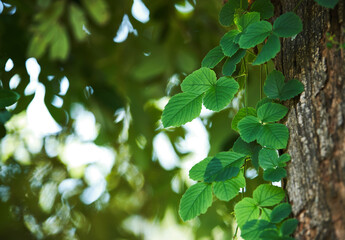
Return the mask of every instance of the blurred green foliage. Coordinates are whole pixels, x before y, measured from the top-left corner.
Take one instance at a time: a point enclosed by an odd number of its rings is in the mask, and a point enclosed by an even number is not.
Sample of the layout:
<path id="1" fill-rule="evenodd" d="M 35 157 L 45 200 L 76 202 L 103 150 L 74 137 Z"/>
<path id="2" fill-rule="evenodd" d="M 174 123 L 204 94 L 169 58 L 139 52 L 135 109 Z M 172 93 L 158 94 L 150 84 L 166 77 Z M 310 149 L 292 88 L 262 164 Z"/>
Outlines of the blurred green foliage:
<path id="1" fill-rule="evenodd" d="M 57 134 L 42 137 L 42 146 L 36 153 L 28 148 L 29 137 L 22 134 L 22 128 L 2 125 L 10 118 L 8 111 L 1 112 L 2 134 L 0 172 L 0 239 L 105 239 L 144 239 L 143 234 L 135 234 L 126 224 L 131 215 L 153 222 L 160 223 L 170 208 L 176 223 L 183 225 L 177 214 L 179 201 L 188 184 L 180 166 L 167 171 L 157 161 L 153 161 L 153 138 L 162 131 L 167 135 L 181 161 L 189 154 L 178 147 L 179 141 L 187 136 L 185 128 L 163 129 L 160 122 L 161 108 L 154 102 L 164 97 L 180 92 L 178 84 L 171 79 L 183 80 L 185 76 L 201 66 L 201 62 L 206 53 L 216 45 L 226 30 L 218 24 L 218 14 L 222 4 L 221 0 L 199 1 L 142 1 L 150 12 L 150 19 L 145 23 L 136 20 L 132 14 L 133 1 L 121 0 L 69 0 L 31 0 L 25 1 L 11 0 L 0 2 L 4 9 L 0 14 L 0 79 L 4 89 L 10 89 L 10 80 L 17 75 L 21 81 L 13 90 L 22 96 L 10 111 L 14 118 L 20 119 L 34 97 L 34 93 L 24 92 L 31 80 L 25 65 L 28 58 L 36 57 L 41 69 L 38 79 L 45 87 L 45 105 L 54 119 L 63 129 Z M 47 152 L 48 143 L 53 140 L 63 146 L 68 146 L 70 137 L 76 135 L 75 119 L 71 116 L 76 103 L 94 114 L 99 130 L 95 144 L 113 149 L 116 154 L 116 162 L 106 177 L 107 183 L 105 191 L 96 201 L 90 204 L 82 203 L 80 197 L 89 184 L 82 174 L 87 165 L 78 169 L 70 169 L 58 155 L 51 157 Z M 232 237 L 232 219 L 233 203 L 217 201 L 207 213 L 191 223 L 184 224 L 193 230 L 194 239 L 212 239 L 216 232 L 221 230 L 223 240 Z M 238 110 L 238 106 L 229 106 L 226 110 L 202 119 L 208 131 L 211 144 L 210 155 L 229 148 L 237 137 L 231 127 L 231 119 Z M 251 66 L 249 70 L 248 106 L 253 106 L 259 98 L 258 90 L 261 69 Z M 127 16 L 133 30 L 124 41 L 114 42 L 118 30 Z M 74 179 L 78 183 L 66 197 L 57 189 L 65 179 Z M 26 151 L 29 160 L 21 162 L 16 152 L 21 145 Z M 69 88 L 66 94 L 60 94 L 60 86 L 65 76 L 69 81 Z M 54 106 L 53 101 L 57 96 L 63 100 L 62 108 Z M 7 60 L 12 59 L 14 66 L 10 71 L 4 71 Z M 192 6 L 191 11 L 184 13 L 176 6 L 182 7 L 186 4 Z M 4 140 L 13 144 L 13 151 L 4 148 Z M 124 111 L 127 118 L 118 120 L 116 113 Z M 173 192 L 171 183 L 177 179 L 178 189 Z M 256 186 L 247 185 L 249 196 Z M 238 96 L 239 105 L 243 104 L 242 94 Z M 221 68 L 215 70 L 221 77 Z M 243 80 L 239 79 L 242 88 Z"/>

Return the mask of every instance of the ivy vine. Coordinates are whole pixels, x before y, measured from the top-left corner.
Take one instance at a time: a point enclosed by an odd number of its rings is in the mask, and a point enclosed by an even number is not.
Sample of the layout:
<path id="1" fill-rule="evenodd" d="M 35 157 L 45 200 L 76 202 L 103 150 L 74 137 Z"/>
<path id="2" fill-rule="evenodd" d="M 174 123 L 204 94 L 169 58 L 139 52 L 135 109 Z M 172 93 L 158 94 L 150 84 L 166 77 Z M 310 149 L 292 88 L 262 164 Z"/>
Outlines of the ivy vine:
<path id="1" fill-rule="evenodd" d="M 239 109 L 232 121 L 232 128 L 240 134 L 230 151 L 220 152 L 214 156 L 208 157 L 193 166 L 189 173 L 190 178 L 198 182 L 186 191 L 181 200 L 179 212 L 182 220 L 186 221 L 206 212 L 213 202 L 213 195 L 220 200 L 229 201 L 237 196 L 246 185 L 245 175 L 246 167 L 246 162 L 250 161 L 257 170 L 263 169 L 263 180 L 270 182 L 277 182 L 286 177 L 285 164 L 291 160 L 288 153 L 280 155 L 278 151 L 287 147 L 289 136 L 289 130 L 284 124 L 278 123 L 287 115 L 288 109 L 281 102 L 292 99 L 304 91 L 304 86 L 300 81 L 293 79 L 286 82 L 283 74 L 276 70 L 268 72 L 267 62 L 274 58 L 280 51 L 280 38 L 289 38 L 294 37 L 301 32 L 303 28 L 301 19 L 293 12 L 287 12 L 280 16 L 272 23 L 268 21 L 274 14 L 274 7 L 270 0 L 257 0 L 250 4 L 245 0 L 229 0 L 220 11 L 219 18 L 220 24 L 231 28 L 220 40 L 220 45 L 210 50 L 203 60 L 201 68 L 188 75 L 181 84 L 182 93 L 173 96 L 165 107 L 162 116 L 163 127 L 177 127 L 190 121 L 199 116 L 203 105 L 209 110 L 220 111 L 227 107 L 235 96 L 239 94 L 240 84 L 235 80 L 244 76 L 245 82 L 243 87 L 245 93 L 247 88 L 248 64 L 264 66 L 266 70 L 266 80 L 260 90 L 260 97 L 263 91 L 267 97 L 261 99 L 254 108 L 248 107 L 246 102 L 244 108 Z M 234 212 L 238 226 L 241 230 L 241 236 L 246 240 L 269 239 L 293 239 L 290 235 L 294 232 L 298 224 L 296 219 L 288 218 L 291 213 L 291 204 L 282 201 L 286 198 L 282 188 L 268 184 L 261 184 L 254 190 L 252 198 L 246 197 L 237 202 L 234 208 Z M 337 4 L 338 0 L 314 0 L 322 6 L 332 8 Z M 219 64 L 225 58 L 222 70 L 223 76 L 218 79 L 212 68 Z M 255 55 L 256 49 L 260 49 L 259 53 Z"/>

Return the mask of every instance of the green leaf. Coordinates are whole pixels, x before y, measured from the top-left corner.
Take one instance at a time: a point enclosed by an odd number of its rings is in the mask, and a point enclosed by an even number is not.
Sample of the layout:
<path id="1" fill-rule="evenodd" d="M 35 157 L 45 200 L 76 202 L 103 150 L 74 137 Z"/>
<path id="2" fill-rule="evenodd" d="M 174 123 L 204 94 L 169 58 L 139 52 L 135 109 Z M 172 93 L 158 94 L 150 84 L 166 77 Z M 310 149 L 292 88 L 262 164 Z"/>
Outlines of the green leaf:
<path id="1" fill-rule="evenodd" d="M 107 5 L 107 3 L 103 0 L 83 0 L 82 2 L 88 11 L 90 15 L 97 24 L 104 24 L 109 20 L 110 16 L 108 9 L 110 9 Z"/>
<path id="2" fill-rule="evenodd" d="M 223 109 L 230 103 L 234 96 L 237 92 L 239 88 L 239 84 L 232 78 L 226 77 L 221 77 L 216 83 L 215 85 L 214 85 L 207 91 L 203 100 L 204 105 L 207 109 L 215 111 L 219 111 Z"/>
<path id="3" fill-rule="evenodd" d="M 261 99 L 261 100 L 257 102 L 256 107 L 256 109 L 258 109 L 263 105 L 270 102 L 273 102 L 273 100 L 268 98 L 265 98 Z"/>
<path id="4" fill-rule="evenodd" d="M 251 11 L 259 12 L 261 17 L 261 19 L 267 19 L 271 18 L 274 14 L 274 7 L 270 0 L 256 0 L 251 6 Z"/>
<path id="5" fill-rule="evenodd" d="M 222 48 L 219 46 L 217 46 L 209 51 L 202 61 L 202 67 L 213 68 L 224 58 L 224 53 L 222 52 Z"/>
<path id="6" fill-rule="evenodd" d="M 180 202 L 179 213 L 183 221 L 186 221 L 196 217 L 197 216 L 206 212 L 208 208 L 212 205 L 212 185 L 201 182 L 190 187 L 185 193 L 182 197 Z"/>
<path id="7" fill-rule="evenodd" d="M 243 15 L 242 15 L 237 22 L 235 17 L 235 22 L 239 30 L 242 31 L 246 29 L 249 25 L 253 23 L 261 21 L 260 20 L 260 14 L 256 12 L 249 12 L 247 13 Z"/>
<path id="8" fill-rule="evenodd" d="M 0 125 L 4 125 L 12 116 L 12 114 L 8 111 L 5 109 L 1 109 L 0 112 Z M 0 97 L 1 99 L 1 95 L 0 93 Z M 1 105 L 1 101 L 0 99 L 0 103 Z"/>
<path id="9" fill-rule="evenodd" d="M 70 24 L 73 30 L 73 33 L 76 39 L 79 41 L 84 40 L 87 35 L 85 31 L 83 30 L 83 26 L 86 25 L 86 19 L 84 13 L 76 4 L 72 3 L 70 4 L 69 13 L 69 18 Z"/>
<path id="10" fill-rule="evenodd" d="M 238 175 L 239 169 L 243 164 L 244 159 L 245 155 L 240 153 L 232 152 L 220 152 L 211 160 L 207 166 L 206 171 L 204 177 L 204 181 L 207 182 L 212 182 L 225 181 L 233 177 Z"/>
<path id="11" fill-rule="evenodd" d="M 293 233 L 297 227 L 298 224 L 298 220 L 296 219 L 287 219 L 287 220 L 283 222 L 280 228 L 280 233 L 281 231 L 282 235 L 289 235 Z"/>
<path id="12" fill-rule="evenodd" d="M 265 149 L 260 150 L 259 155 L 259 164 L 263 169 L 274 168 L 278 165 L 278 155 L 277 150 L 264 148 Z"/>
<path id="13" fill-rule="evenodd" d="M 238 175 L 234 178 L 221 182 L 216 182 L 214 185 L 213 189 L 215 196 L 219 199 L 223 201 L 229 201 L 238 195 L 241 188 L 243 188 L 246 186 L 246 182 L 243 173 L 243 171 L 240 171 Z"/>
<path id="14" fill-rule="evenodd" d="M 260 131 L 257 135 L 257 140 L 260 145 L 264 147 L 272 148 L 277 149 L 282 149 L 286 148 L 289 138 L 289 132 L 288 128 L 284 125 L 283 124 L 273 123 L 274 124 L 269 124 L 263 125 Z"/>
<path id="15" fill-rule="evenodd" d="M 287 100 L 292 98 L 296 96 L 304 91 L 304 86 L 301 82 L 296 79 L 292 79 L 285 83 L 285 84 L 282 90 L 281 94 L 279 98 L 282 100 Z"/>
<path id="16" fill-rule="evenodd" d="M 195 165 L 191 168 L 189 172 L 189 176 L 192 180 L 199 181 L 203 181 L 204 179 L 204 177 L 208 163 L 214 158 L 212 157 L 208 157 L 206 158 Z"/>
<path id="17" fill-rule="evenodd" d="M 279 223 L 290 215 L 291 211 L 291 205 L 287 203 L 282 203 L 278 205 L 273 209 L 273 210 L 271 214 L 271 222 L 274 223 Z"/>
<path id="18" fill-rule="evenodd" d="M 291 156 L 287 153 L 286 153 L 282 155 L 281 155 L 278 160 L 278 163 L 279 167 L 285 167 L 286 165 L 285 163 L 291 160 Z"/>
<path id="19" fill-rule="evenodd" d="M 65 27 L 60 25 L 61 24 L 56 24 L 54 30 L 54 39 L 51 43 L 50 51 L 50 55 L 51 59 L 61 60 L 65 60 L 68 56 L 70 47 L 67 33 Z"/>
<path id="20" fill-rule="evenodd" d="M 260 215 L 260 209 L 258 206 L 258 204 L 254 199 L 245 197 L 247 198 L 244 198 L 239 202 L 235 205 L 234 209 L 238 226 L 242 229 L 242 226 L 247 222 L 254 219 L 258 219 Z"/>
<path id="21" fill-rule="evenodd" d="M 192 93 L 199 94 L 203 93 L 210 89 L 212 86 L 216 84 L 217 77 L 214 71 L 208 68 L 204 67 L 195 71 L 189 75 L 185 78 L 181 85 L 181 88 L 183 92 L 188 92 Z"/>
<path id="22" fill-rule="evenodd" d="M 266 169 L 264 172 L 263 176 L 264 180 L 274 182 L 280 181 L 281 179 L 286 177 L 287 175 L 286 169 L 279 167 L 274 169 L 272 168 Z"/>
<path id="23" fill-rule="evenodd" d="M 259 239 L 266 240 L 281 240 L 281 237 L 279 235 L 277 230 L 275 229 L 267 229 L 269 230 L 265 230 L 261 232 L 259 236 L 261 238 Z"/>
<path id="24" fill-rule="evenodd" d="M 268 39 L 266 43 L 263 47 L 260 52 L 256 58 L 253 63 L 253 65 L 260 65 L 268 61 L 276 56 L 280 51 L 280 46 L 281 48 L 279 37 L 273 34 Z"/>
<path id="25" fill-rule="evenodd" d="M 261 43 L 270 35 L 272 31 L 272 24 L 266 21 L 261 21 L 252 24 L 247 27 L 241 36 L 239 42 L 240 47 L 246 49 L 251 48 Z"/>
<path id="26" fill-rule="evenodd" d="M 244 154 L 250 157 L 253 165 L 257 170 L 259 166 L 258 159 L 259 151 L 262 149 L 260 145 L 254 142 L 250 143 L 247 143 L 240 138 L 242 137 L 239 137 L 235 142 L 233 146 L 233 151 Z"/>
<path id="27" fill-rule="evenodd" d="M 272 210 L 267 208 L 262 208 L 261 211 L 262 211 L 261 214 L 261 219 L 263 220 L 270 221 L 270 218 Z"/>
<path id="28" fill-rule="evenodd" d="M 258 240 L 260 235 L 264 230 L 268 229 L 272 229 L 276 228 L 275 225 L 267 221 L 263 220 L 250 220 L 252 221 L 248 221 L 241 229 L 241 237 L 246 240 Z"/>
<path id="29" fill-rule="evenodd" d="M 236 65 L 240 62 L 245 55 L 246 54 L 246 50 L 244 49 L 239 49 L 233 56 L 227 59 L 223 66 L 222 73 L 226 76 L 230 76 L 234 73 L 236 69 Z"/>
<path id="30" fill-rule="evenodd" d="M 253 116 L 248 116 L 239 121 L 238 126 L 239 132 L 241 137 L 244 141 L 248 143 L 253 141 L 257 138 L 262 126 L 259 119 Z"/>
<path id="31" fill-rule="evenodd" d="M 195 118 L 199 116 L 201 111 L 202 105 L 202 100 L 203 94 L 185 93 L 179 93 L 171 98 L 163 111 L 162 116 L 162 122 L 164 127 L 174 126 L 176 127 L 191 121 Z"/>
<path id="32" fill-rule="evenodd" d="M 0 88 L 0 109 L 5 108 L 7 106 L 8 106 L 12 105 L 17 102 L 20 97 L 20 95 L 18 93 L 8 89 L 4 89 Z"/>
<path id="33" fill-rule="evenodd" d="M 225 56 L 231 57 L 238 51 L 239 47 L 239 45 L 235 43 L 234 44 L 234 39 L 240 32 L 237 30 L 231 30 L 222 37 L 220 41 L 220 45 Z"/>
<path id="34" fill-rule="evenodd" d="M 243 10 L 246 10 L 248 7 L 248 1 L 246 0 L 229 0 L 223 7 L 220 12 L 219 17 L 219 21 L 222 25 L 226 26 L 230 26 L 233 22 L 234 18 L 234 15 L 237 9 L 242 7 Z"/>
<path id="35" fill-rule="evenodd" d="M 294 13 L 292 12 L 287 12 L 276 19 L 273 25 L 273 32 L 279 36 L 280 37 L 292 37 L 296 35 L 302 31 L 303 27 L 301 19 Z"/>
<path id="36" fill-rule="evenodd" d="M 240 109 L 239 110 L 234 117 L 231 124 L 232 129 L 236 131 L 239 131 L 238 126 L 238 122 L 244 118 L 244 117 L 248 116 L 252 116 L 256 117 L 257 116 L 256 111 L 254 108 L 249 107 L 245 107 Z"/>
<path id="37" fill-rule="evenodd" d="M 288 112 L 288 108 L 280 104 L 274 103 L 267 103 L 263 105 L 258 109 L 257 114 L 258 118 L 263 122 L 273 122 L 281 120 L 287 113 Z"/>
<path id="38" fill-rule="evenodd" d="M 315 0 L 318 4 L 324 7 L 330 8 L 334 8 L 337 4 L 340 1 L 338 0 Z"/>
<path id="39" fill-rule="evenodd" d="M 253 195 L 253 199 L 257 202 L 259 206 L 263 207 L 272 206 L 277 204 L 281 202 L 285 196 L 285 193 L 283 189 L 279 187 L 274 186 L 267 184 L 261 184 L 254 190 Z"/>

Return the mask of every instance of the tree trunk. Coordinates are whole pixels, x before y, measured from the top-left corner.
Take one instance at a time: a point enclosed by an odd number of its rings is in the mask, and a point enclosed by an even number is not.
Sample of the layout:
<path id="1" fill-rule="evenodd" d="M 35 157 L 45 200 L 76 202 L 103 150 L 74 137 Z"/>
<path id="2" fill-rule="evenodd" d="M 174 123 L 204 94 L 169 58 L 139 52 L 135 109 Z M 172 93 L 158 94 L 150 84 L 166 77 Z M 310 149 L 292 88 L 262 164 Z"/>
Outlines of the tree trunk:
<path id="1" fill-rule="evenodd" d="M 287 79 L 298 78 L 305 86 L 305 92 L 298 98 L 290 102 L 290 110 L 287 120 L 287 125 L 290 130 L 290 139 L 288 150 L 292 158 L 291 162 L 288 167 L 288 181 L 286 187 L 293 210 L 293 214 L 300 222 L 295 234 L 296 239 L 334 239 L 345 240 L 345 129 L 344 125 L 345 113 L 345 66 L 344 49 L 339 49 L 339 45 L 329 50 L 326 46 L 327 38 L 325 33 L 335 34 L 335 39 L 342 44 L 345 36 L 344 31 L 345 27 L 344 18 L 344 0 L 339 0 L 339 4 L 332 10 L 321 7 L 312 0 L 303 0 L 295 12 L 302 18 L 304 29 L 295 39 L 283 39 L 282 44 L 282 50 L 280 54 L 275 60 L 276 67 L 283 72 Z M 294 9 L 300 0 L 275 0 L 276 16 Z"/>

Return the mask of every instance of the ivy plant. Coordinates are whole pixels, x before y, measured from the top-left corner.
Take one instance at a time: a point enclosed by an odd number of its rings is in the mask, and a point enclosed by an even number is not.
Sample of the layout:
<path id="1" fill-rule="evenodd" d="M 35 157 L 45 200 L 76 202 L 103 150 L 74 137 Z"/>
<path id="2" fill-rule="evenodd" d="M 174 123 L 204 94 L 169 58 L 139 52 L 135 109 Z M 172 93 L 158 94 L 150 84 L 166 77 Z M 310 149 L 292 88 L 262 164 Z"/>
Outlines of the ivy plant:
<path id="1" fill-rule="evenodd" d="M 245 0 L 229 0 L 220 11 L 219 18 L 220 24 L 231 28 L 220 40 L 219 45 L 208 52 L 202 62 L 201 68 L 188 75 L 181 84 L 182 93 L 173 96 L 163 110 L 162 121 L 164 127 L 178 127 L 194 119 L 199 116 L 203 105 L 208 109 L 218 112 L 226 108 L 235 96 L 240 95 L 240 85 L 236 79 L 244 77 L 247 82 L 248 64 L 264 66 L 266 70 L 266 79 L 259 92 L 263 91 L 266 97 L 260 99 L 255 108 L 248 107 L 246 101 L 244 105 L 232 119 L 231 127 L 240 134 L 230 151 L 221 152 L 202 160 L 190 169 L 189 177 L 198 182 L 186 191 L 181 200 L 179 212 L 183 221 L 190 220 L 207 211 L 215 198 L 224 201 L 230 201 L 240 194 L 240 200 L 235 204 L 234 213 L 238 227 L 241 231 L 241 237 L 246 240 L 266 239 L 264 240 L 290 239 L 298 224 L 297 220 L 289 217 L 291 213 L 291 206 L 286 200 L 284 188 L 274 186 L 268 183 L 279 181 L 288 175 L 284 167 L 291 157 L 288 153 L 280 154 L 280 151 L 286 148 L 289 140 L 289 130 L 282 122 L 289 109 L 281 103 L 293 98 L 305 91 L 302 83 L 296 79 L 285 81 L 284 75 L 276 70 L 268 72 L 267 63 L 279 53 L 281 47 L 280 42 L 281 38 L 290 38 L 295 37 L 303 30 L 302 21 L 294 12 L 287 12 L 276 18 L 273 24 L 269 19 L 273 16 L 274 8 L 270 0 L 257 0 L 250 4 Z M 240 192 L 246 188 L 246 165 L 249 160 L 258 171 L 263 171 L 262 177 L 267 183 L 259 185 L 253 192 L 252 197 L 244 197 Z M 314 0 L 322 6 L 332 8 L 337 4 L 338 0 Z M 223 76 L 217 78 L 216 73 L 211 69 L 224 61 L 222 69 Z M 243 87 L 246 93 L 247 83 Z"/>

